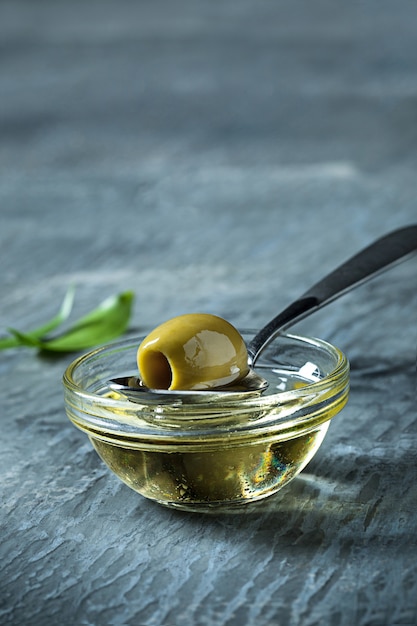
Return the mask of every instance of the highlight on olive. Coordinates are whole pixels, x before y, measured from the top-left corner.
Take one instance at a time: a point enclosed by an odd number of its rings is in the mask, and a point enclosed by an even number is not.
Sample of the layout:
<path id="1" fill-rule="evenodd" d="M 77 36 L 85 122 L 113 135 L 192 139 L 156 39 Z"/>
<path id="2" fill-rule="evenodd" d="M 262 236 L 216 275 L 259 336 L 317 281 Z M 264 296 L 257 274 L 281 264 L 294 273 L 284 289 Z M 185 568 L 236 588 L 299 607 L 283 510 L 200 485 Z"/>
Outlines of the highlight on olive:
<path id="1" fill-rule="evenodd" d="M 204 390 L 224 386 L 235 382 L 246 376 L 249 370 L 247 350 L 243 339 L 238 331 L 228 322 L 220 317 L 206 313 L 184 314 L 170 319 L 153 330 L 140 344 L 137 354 L 137 362 L 141 379 L 146 386 L 152 389 L 187 390 Z"/>

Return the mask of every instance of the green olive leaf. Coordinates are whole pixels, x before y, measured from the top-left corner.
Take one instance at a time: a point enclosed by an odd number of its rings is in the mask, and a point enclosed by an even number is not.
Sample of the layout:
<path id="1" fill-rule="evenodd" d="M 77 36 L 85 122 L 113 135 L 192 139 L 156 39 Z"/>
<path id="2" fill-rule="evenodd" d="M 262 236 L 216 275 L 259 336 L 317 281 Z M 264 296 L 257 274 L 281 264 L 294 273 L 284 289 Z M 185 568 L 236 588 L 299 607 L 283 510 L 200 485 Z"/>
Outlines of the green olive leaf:
<path id="1" fill-rule="evenodd" d="M 39 339 L 60 326 L 69 316 L 73 306 L 75 290 L 74 286 L 70 286 L 65 296 L 58 313 L 52 319 L 41 326 L 27 333 L 21 333 L 10 328 L 9 331 L 13 336 L 0 339 L 0 350 L 16 347 L 20 345 L 28 345 L 29 339 L 30 338 L 34 340 Z M 30 345 L 34 346 L 35 342 Z"/>
<path id="2" fill-rule="evenodd" d="M 95 309 L 81 318 L 67 330 L 58 336 L 53 337 L 39 336 L 33 333 L 23 333 L 11 327 L 9 330 L 17 344 L 52 352 L 70 352 L 83 350 L 112 340 L 124 333 L 127 329 L 132 310 L 134 295 L 131 290 L 108 298 Z"/>
<path id="3" fill-rule="evenodd" d="M 13 348 L 22 345 L 21 341 L 19 339 L 16 335 L 16 334 L 12 332 L 13 336 L 9 337 L 1 338 L 0 341 L 0 350 L 4 350 Z"/>
<path id="4" fill-rule="evenodd" d="M 124 333 L 127 329 L 132 310 L 134 296 L 133 292 L 129 291 L 108 298 L 90 313 L 83 317 L 64 333 L 54 338 L 41 340 L 39 347 L 43 350 L 59 352 L 69 352 L 83 350 L 112 340 Z"/>
<path id="5" fill-rule="evenodd" d="M 8 328 L 9 332 L 13 335 L 13 338 L 15 342 L 14 346 L 23 346 L 35 348 L 41 348 L 41 340 L 34 335 L 28 333 L 24 333 L 17 330 L 13 328 Z"/>

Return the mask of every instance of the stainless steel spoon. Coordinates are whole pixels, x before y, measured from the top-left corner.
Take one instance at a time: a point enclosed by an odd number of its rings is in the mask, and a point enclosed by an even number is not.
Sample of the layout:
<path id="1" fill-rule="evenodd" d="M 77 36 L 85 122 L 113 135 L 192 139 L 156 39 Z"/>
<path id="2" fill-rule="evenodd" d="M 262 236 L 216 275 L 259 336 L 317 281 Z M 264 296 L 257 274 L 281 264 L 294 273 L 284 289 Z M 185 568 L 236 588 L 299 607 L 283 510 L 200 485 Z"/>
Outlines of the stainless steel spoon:
<path id="1" fill-rule="evenodd" d="M 251 369 L 248 376 L 233 385 L 204 391 L 185 391 L 151 390 L 144 386 L 138 377 L 134 376 L 113 379 L 108 383 L 108 387 L 137 402 L 143 401 L 159 403 L 174 402 L 208 402 L 221 396 L 232 400 L 243 394 L 260 395 L 269 384 L 252 369 L 264 348 L 282 331 L 346 293 L 367 281 L 381 272 L 404 260 L 417 251 L 417 223 L 389 233 L 376 241 L 352 257 L 316 284 L 274 318 L 256 334 L 248 346 L 248 362 Z"/>

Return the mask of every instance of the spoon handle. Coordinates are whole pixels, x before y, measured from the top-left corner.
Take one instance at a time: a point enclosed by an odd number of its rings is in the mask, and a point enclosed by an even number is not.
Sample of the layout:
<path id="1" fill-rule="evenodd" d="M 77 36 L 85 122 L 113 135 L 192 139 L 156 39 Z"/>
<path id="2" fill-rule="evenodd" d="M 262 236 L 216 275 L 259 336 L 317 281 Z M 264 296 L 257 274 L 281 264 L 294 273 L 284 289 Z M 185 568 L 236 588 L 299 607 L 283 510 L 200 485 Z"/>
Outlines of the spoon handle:
<path id="1" fill-rule="evenodd" d="M 417 251 L 417 223 L 400 229 L 387 234 L 370 245 L 352 257 L 313 286 L 298 299 L 270 321 L 264 328 L 260 330 L 250 343 L 248 349 L 250 366 L 254 364 L 261 351 L 278 333 L 347 292 L 362 284 L 377 274 L 398 262 L 405 260 L 407 256 Z"/>

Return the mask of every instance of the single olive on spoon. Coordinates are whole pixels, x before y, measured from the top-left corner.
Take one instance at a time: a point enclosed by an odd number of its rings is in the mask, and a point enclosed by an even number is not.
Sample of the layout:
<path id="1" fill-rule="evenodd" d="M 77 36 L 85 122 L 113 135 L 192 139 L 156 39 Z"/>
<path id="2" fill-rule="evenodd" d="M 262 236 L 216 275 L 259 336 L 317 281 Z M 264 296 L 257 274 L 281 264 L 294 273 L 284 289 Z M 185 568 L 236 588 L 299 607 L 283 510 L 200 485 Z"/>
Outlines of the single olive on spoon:
<path id="1" fill-rule="evenodd" d="M 393 265 L 404 260 L 417 251 L 417 223 L 389 233 L 362 250 L 317 283 L 263 327 L 246 347 L 238 331 L 222 318 L 206 314 L 191 314 L 172 319 L 158 327 L 143 340 L 138 351 L 138 364 L 142 380 L 136 376 L 116 378 L 109 381 L 109 388 L 139 403 L 143 393 L 159 402 L 179 401 L 184 402 L 205 402 L 222 397 L 236 400 L 240 394 L 261 394 L 269 384 L 253 370 L 256 361 L 264 348 L 282 331 Z"/>

